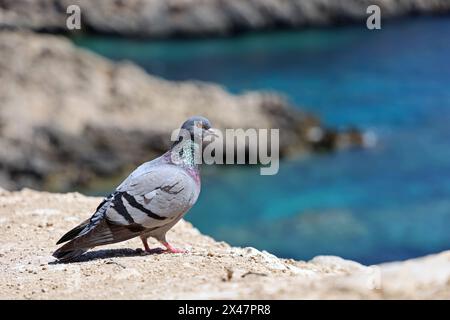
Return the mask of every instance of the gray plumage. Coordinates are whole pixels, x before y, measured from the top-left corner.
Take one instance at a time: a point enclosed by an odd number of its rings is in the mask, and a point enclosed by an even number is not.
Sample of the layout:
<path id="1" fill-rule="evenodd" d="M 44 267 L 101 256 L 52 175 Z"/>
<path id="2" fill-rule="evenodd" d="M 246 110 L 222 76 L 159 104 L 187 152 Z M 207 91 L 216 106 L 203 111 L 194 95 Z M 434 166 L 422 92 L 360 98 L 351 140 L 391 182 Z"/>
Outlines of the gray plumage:
<path id="1" fill-rule="evenodd" d="M 200 178 L 198 166 L 194 161 L 194 153 L 199 147 L 194 141 L 194 128 L 201 128 L 202 136 L 211 132 L 209 121 L 202 117 L 192 117 L 183 124 L 182 129 L 186 129 L 190 135 L 190 139 L 180 137 L 168 152 L 154 160 L 143 164 L 136 169 L 117 187 L 115 191 L 103 200 L 96 210 L 92 217 L 68 232 L 59 240 L 57 244 L 68 242 L 54 252 L 53 256 L 62 261 L 67 261 L 75 258 L 94 247 L 123 241 L 140 236 L 147 251 L 149 250 L 147 242 L 147 237 L 153 237 L 162 243 L 171 252 L 180 252 L 170 246 L 166 239 L 166 234 L 184 215 L 195 203 L 200 193 Z"/>

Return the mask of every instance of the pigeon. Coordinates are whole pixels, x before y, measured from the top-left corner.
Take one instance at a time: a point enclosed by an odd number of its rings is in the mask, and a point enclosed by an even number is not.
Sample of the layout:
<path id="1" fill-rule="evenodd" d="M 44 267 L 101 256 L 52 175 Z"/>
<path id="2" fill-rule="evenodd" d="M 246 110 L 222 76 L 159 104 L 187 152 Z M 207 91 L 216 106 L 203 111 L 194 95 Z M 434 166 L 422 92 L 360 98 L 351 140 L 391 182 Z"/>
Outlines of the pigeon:
<path id="1" fill-rule="evenodd" d="M 138 167 L 108 196 L 99 204 L 94 214 L 88 219 L 62 236 L 57 244 L 68 242 L 53 253 L 54 257 L 63 262 L 75 259 L 93 247 L 120 242 L 139 236 L 146 252 L 151 253 L 156 251 L 149 248 L 147 238 L 152 237 L 159 241 L 165 248 L 164 252 L 175 253 L 182 253 L 186 251 L 175 248 L 166 240 L 166 234 L 187 212 L 196 203 L 201 187 L 199 168 L 196 159 L 196 154 L 200 149 L 203 139 L 207 136 L 217 136 L 214 132 L 208 119 L 200 116 L 194 116 L 186 120 L 183 124 L 177 139 L 169 150 L 161 156 Z"/>

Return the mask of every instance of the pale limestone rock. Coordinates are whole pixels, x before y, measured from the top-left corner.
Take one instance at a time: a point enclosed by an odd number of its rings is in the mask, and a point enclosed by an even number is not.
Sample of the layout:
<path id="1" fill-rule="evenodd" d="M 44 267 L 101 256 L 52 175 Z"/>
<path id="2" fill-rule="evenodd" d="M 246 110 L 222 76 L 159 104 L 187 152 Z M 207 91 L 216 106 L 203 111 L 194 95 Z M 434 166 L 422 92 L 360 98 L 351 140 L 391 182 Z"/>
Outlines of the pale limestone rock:
<path id="1" fill-rule="evenodd" d="M 0 225 L 0 299 L 30 298 L 37 299 L 66 299 L 70 298 L 95 299 L 158 299 L 162 298 L 173 299 L 338 299 L 450 299 L 450 251 L 415 259 L 372 266 L 366 266 L 337 257 L 323 256 L 317 257 L 308 262 L 280 259 L 269 253 L 252 248 L 241 248 L 231 247 L 201 234 L 189 223 L 182 221 L 168 234 L 168 238 L 181 248 L 187 243 L 193 244 L 189 254 L 142 255 L 133 249 L 141 246 L 140 241 L 135 239 L 117 244 L 96 248 L 88 252 L 79 262 L 67 264 L 54 264 L 51 254 L 56 248 L 55 241 L 66 231 L 75 225 L 76 221 L 66 221 L 66 217 L 72 216 L 82 220 L 91 214 L 101 199 L 88 197 L 77 194 L 53 194 L 28 190 L 21 192 L 10 192 L 0 195 L 0 216 L 6 218 L 8 223 Z M 51 209 L 47 220 L 54 228 L 35 228 L 42 220 L 42 215 L 31 215 L 24 219 L 24 212 L 44 212 Z"/>

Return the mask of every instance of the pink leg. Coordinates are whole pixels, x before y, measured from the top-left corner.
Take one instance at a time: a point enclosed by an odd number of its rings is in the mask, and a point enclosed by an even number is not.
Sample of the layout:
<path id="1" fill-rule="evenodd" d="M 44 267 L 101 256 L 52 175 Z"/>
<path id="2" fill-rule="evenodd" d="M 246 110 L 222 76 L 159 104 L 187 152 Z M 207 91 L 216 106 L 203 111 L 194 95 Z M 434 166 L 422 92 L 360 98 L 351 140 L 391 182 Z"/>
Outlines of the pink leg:
<path id="1" fill-rule="evenodd" d="M 185 253 L 189 252 L 187 250 L 179 249 L 175 248 L 172 246 L 166 241 L 161 241 L 161 242 L 166 248 L 165 252 L 168 253 Z"/>
<path id="2" fill-rule="evenodd" d="M 144 246 L 144 248 L 146 252 L 150 252 L 151 250 L 149 246 L 146 238 L 141 238 L 142 242 Z"/>
<path id="3" fill-rule="evenodd" d="M 161 253 L 163 250 L 159 248 L 154 249 L 150 249 L 149 244 L 148 246 L 147 238 L 141 238 L 142 242 L 144 246 L 145 251 L 150 254 L 159 253 Z"/>

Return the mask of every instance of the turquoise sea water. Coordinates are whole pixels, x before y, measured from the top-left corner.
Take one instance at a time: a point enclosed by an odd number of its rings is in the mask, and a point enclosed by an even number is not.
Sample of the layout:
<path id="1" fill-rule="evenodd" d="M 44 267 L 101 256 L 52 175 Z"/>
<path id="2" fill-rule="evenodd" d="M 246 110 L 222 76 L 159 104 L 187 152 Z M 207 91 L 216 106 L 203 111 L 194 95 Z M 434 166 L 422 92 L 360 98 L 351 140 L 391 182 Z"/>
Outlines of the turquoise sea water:
<path id="1" fill-rule="evenodd" d="M 250 246 L 267 250 L 284 257 L 308 259 L 316 255 L 332 254 L 366 263 L 405 259 L 450 248 L 450 18 L 419 18 L 384 24 L 382 31 L 369 31 L 362 26 L 243 35 L 238 38 L 152 41 L 90 36 L 73 39 L 76 43 L 115 60 L 132 60 L 154 74 L 173 80 L 201 80 L 217 82 L 236 93 L 252 89 L 276 90 L 286 95 L 293 103 L 319 115 L 326 124 L 337 127 L 356 126 L 376 132 L 379 144 L 373 149 L 316 155 L 281 162 L 279 175 L 261 177 L 257 167 L 208 167 L 203 170 L 203 188 L 198 203 L 187 216 L 202 232 L 235 245 Z"/>

